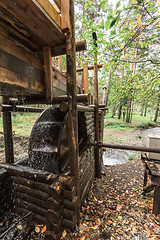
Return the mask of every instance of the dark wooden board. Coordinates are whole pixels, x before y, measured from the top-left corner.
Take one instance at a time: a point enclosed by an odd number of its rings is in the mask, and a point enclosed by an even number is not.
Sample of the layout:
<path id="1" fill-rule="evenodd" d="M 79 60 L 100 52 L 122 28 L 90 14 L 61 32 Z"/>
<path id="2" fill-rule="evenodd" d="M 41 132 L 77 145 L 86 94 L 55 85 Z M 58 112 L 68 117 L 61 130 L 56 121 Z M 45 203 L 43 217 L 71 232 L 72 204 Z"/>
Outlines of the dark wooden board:
<path id="1" fill-rule="evenodd" d="M 15 95 L 16 91 L 16 90 L 21 92 L 21 95 L 32 94 L 41 95 L 41 96 L 45 95 L 44 76 L 44 72 L 23 61 L 8 53 L 7 53 L 0 49 L 0 87 L 2 92 L 4 91 L 8 93 L 10 95 Z"/>
<path id="2" fill-rule="evenodd" d="M 11 26 L 23 36 L 21 38 L 19 35 L 19 42 L 24 41 L 23 35 L 24 36 L 31 42 L 37 45 L 39 49 L 40 50 L 44 46 L 48 45 L 52 46 L 61 45 L 65 43 L 65 36 L 62 32 L 60 28 L 48 15 L 43 13 L 42 9 L 38 6 L 40 5 L 34 3 L 34 1 L 30 0 L 10 0 L 4 1 L 0 0 L 1 12 L 4 12 L 7 17 L 3 17 L 2 20 L 6 22 L 9 26 Z M 26 42 L 28 48 L 32 48 L 33 51 L 34 47 L 35 46 L 29 46 L 30 44 Z M 36 52 L 37 48 L 36 46 L 35 50 Z"/>

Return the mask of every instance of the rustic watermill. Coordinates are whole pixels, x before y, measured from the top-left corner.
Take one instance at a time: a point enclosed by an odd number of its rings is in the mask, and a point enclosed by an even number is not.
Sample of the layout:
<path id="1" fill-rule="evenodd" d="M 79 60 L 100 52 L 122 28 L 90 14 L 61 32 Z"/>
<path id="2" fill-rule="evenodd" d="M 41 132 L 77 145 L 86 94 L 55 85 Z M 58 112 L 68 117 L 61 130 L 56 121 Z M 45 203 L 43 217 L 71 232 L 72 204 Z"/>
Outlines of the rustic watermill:
<path id="1" fill-rule="evenodd" d="M 50 107 L 42 112 L 38 118 L 34 125 L 30 136 L 29 147 L 29 159 L 28 166 L 32 168 L 40 169 L 54 173 L 59 173 L 63 171 L 66 167 L 68 163 L 69 159 L 68 136 L 67 118 L 68 114 L 67 112 L 63 112 L 57 107 Z"/>

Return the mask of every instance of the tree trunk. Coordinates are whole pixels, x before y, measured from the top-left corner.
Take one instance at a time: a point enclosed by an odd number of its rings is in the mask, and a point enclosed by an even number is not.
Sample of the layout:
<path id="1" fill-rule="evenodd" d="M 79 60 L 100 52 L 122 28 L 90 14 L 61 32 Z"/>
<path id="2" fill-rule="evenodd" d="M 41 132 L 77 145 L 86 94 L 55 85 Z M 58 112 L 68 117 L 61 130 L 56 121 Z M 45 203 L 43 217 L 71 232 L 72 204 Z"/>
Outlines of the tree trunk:
<path id="1" fill-rule="evenodd" d="M 144 116 L 146 116 L 147 110 L 147 102 L 145 106 Z"/>
<path id="2" fill-rule="evenodd" d="M 108 83 L 106 97 L 106 108 L 107 106 L 109 93 L 109 87 L 111 79 L 111 69 L 110 71 Z"/>
<path id="3" fill-rule="evenodd" d="M 159 107 L 159 103 L 158 103 L 155 114 L 154 121 L 155 122 L 157 122 L 158 115 Z"/>
<path id="4" fill-rule="evenodd" d="M 116 106 L 114 106 L 112 115 L 112 119 L 115 115 L 118 107 Z"/>
<path id="5" fill-rule="evenodd" d="M 122 104 L 122 100 L 121 98 L 119 107 L 118 112 L 118 119 L 122 118 L 121 117 Z"/>

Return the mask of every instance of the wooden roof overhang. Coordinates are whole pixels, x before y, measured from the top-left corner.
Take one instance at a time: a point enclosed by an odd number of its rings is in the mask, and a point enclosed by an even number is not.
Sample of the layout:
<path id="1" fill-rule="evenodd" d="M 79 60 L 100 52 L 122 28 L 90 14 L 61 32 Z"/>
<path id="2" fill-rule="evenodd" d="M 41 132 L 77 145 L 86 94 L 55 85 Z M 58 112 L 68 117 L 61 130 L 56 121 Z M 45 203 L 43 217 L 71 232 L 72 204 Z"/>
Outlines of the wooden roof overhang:
<path id="1" fill-rule="evenodd" d="M 46 103 L 55 96 L 66 94 L 66 77 L 61 73 L 51 67 L 51 56 L 56 56 L 66 54 L 66 37 L 65 32 L 68 20 L 69 20 L 69 11 L 65 6 L 61 7 L 61 0 L 55 0 L 55 4 L 53 5 L 47 0 L 6 0 L 4 1 L 0 0 L 0 95 L 6 95 L 10 97 L 16 97 L 37 98 L 46 97 Z M 81 51 L 86 49 L 86 45 L 85 41 L 76 42 L 76 51 Z M 61 9 L 64 11 L 68 11 L 62 14 Z M 63 14 L 66 18 L 62 18 Z"/>
<path id="2" fill-rule="evenodd" d="M 38 0 L 40 1 L 32 0 L 8 0 L 4 1 L 0 0 L 0 22 L 1 28 L 7 28 L 8 34 L 19 42 L 26 46 L 29 50 L 36 51 L 41 50 L 45 46 L 56 46 L 60 45 L 65 44 L 65 35 L 62 31 L 61 26 L 61 17 L 56 10 L 52 4 L 47 0 Z"/>

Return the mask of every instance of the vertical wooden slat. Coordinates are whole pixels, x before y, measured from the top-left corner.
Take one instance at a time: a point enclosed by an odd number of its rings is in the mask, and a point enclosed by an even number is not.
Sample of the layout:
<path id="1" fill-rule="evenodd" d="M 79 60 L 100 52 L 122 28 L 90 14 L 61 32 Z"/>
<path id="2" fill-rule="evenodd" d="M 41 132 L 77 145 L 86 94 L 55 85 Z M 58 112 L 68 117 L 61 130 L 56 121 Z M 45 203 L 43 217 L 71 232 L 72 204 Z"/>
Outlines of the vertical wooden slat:
<path id="1" fill-rule="evenodd" d="M 76 74 L 76 58 L 75 37 L 75 27 L 74 6 L 74 0 L 70 0 L 70 14 L 71 28 L 69 32 L 67 32 L 66 37 L 66 42 L 67 64 L 67 83 L 68 105 L 68 119 L 69 137 L 68 135 L 69 141 L 69 155 L 70 173 L 75 177 L 77 193 L 78 201 L 78 208 L 77 212 L 78 216 L 78 222 L 79 224 L 80 214 L 80 194 L 79 177 L 78 156 L 79 149 L 78 148 L 78 127 L 77 106 L 77 95 Z"/>
<path id="2" fill-rule="evenodd" d="M 14 159 L 13 142 L 12 129 L 12 125 L 11 112 L 3 112 L 3 126 L 4 136 L 5 152 L 5 157 L 6 163 L 14 163 Z M 7 97 L 3 97 L 3 103 L 9 104 L 9 98 Z"/>
<path id="3" fill-rule="evenodd" d="M 53 99 L 53 95 L 52 93 L 53 89 L 52 84 L 53 86 L 52 79 L 52 70 L 51 53 L 51 46 L 45 46 L 44 48 L 43 46 L 44 62 L 45 78 L 46 92 L 46 96 L 48 104 L 49 103 L 51 103 Z"/>
<path id="4" fill-rule="evenodd" d="M 95 113 L 95 117 L 96 133 L 96 139 L 95 139 L 98 143 L 99 141 L 99 117 L 98 100 L 98 76 L 97 59 L 97 55 L 98 54 L 94 53 L 94 97 Z M 99 153 L 99 148 L 97 147 L 95 147 L 95 176 L 99 178 L 101 177 L 101 163 Z"/>
<path id="5" fill-rule="evenodd" d="M 155 186 L 154 192 L 153 207 L 153 212 L 155 215 L 160 214 L 160 186 Z"/>
<path id="6" fill-rule="evenodd" d="M 88 63 L 84 63 L 83 66 L 83 71 L 84 85 L 84 93 L 88 93 Z"/>
<path id="7" fill-rule="evenodd" d="M 106 91 L 107 87 L 105 86 L 101 89 L 103 89 L 103 97 L 102 104 L 105 104 L 106 96 Z"/>
<path id="8" fill-rule="evenodd" d="M 103 142 L 103 138 L 104 126 L 104 119 L 106 112 L 107 111 L 103 111 L 101 117 L 101 137 L 100 141 Z M 105 86 L 101 89 L 103 89 L 103 97 L 102 104 L 105 104 L 106 96 L 106 91 L 107 87 Z"/>
<path id="9" fill-rule="evenodd" d="M 61 29 L 65 31 L 66 31 L 70 29 L 69 12 L 70 9 L 69 4 L 70 6 L 69 1 L 70 0 L 61 0 Z"/>
<path id="10" fill-rule="evenodd" d="M 60 72 L 62 72 L 62 59 L 60 55 L 58 58 L 58 67 Z"/>

